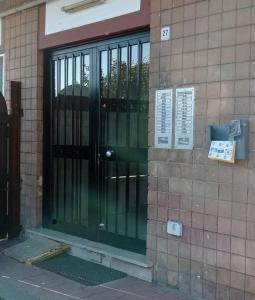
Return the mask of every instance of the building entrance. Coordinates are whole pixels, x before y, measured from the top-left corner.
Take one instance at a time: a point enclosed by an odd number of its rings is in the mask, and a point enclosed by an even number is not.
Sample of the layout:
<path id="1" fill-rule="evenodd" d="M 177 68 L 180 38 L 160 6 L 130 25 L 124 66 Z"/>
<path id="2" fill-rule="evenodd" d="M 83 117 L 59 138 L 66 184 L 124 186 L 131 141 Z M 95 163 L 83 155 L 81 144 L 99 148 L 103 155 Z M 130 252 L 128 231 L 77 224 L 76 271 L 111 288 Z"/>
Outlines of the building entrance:
<path id="1" fill-rule="evenodd" d="M 47 66 L 45 84 L 46 99 L 44 113 L 44 226 L 50 228 L 112 245 L 137 252 L 144 253 L 146 248 L 148 160 L 148 126 L 150 46 L 148 32 L 132 35 L 96 43 L 58 50 L 46 54 L 46 62 Z"/>

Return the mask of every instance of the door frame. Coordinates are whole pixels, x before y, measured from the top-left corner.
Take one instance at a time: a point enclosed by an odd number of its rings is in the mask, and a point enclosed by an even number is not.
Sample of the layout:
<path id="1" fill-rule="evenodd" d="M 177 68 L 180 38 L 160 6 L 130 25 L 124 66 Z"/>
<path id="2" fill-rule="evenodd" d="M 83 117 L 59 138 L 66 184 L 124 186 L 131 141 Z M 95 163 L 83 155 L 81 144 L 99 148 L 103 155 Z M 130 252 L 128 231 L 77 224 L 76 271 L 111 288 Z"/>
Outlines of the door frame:
<path id="1" fill-rule="evenodd" d="M 99 53 L 98 49 L 110 44 L 125 42 L 129 39 L 143 39 L 149 42 L 149 31 L 142 31 L 104 39 L 98 41 L 88 42 L 83 44 L 73 45 L 63 48 L 50 50 L 44 53 L 44 97 L 43 112 L 44 116 L 43 121 L 43 226 L 49 228 L 50 220 L 50 209 L 49 200 L 52 194 L 50 178 L 49 174 L 51 167 L 49 163 L 51 161 L 51 147 L 48 145 L 51 137 L 51 120 L 47 116 L 51 116 L 50 99 L 52 99 L 53 86 L 52 85 L 52 77 L 53 71 L 49 69 L 52 66 L 51 61 L 52 56 L 60 55 L 64 55 L 71 52 L 86 51 L 91 52 L 91 56 L 90 61 L 92 66 L 97 66 L 92 69 L 91 85 L 91 96 L 94 100 L 92 106 L 93 114 L 90 114 L 89 119 L 91 125 L 91 119 L 98 113 L 97 122 L 93 122 L 94 129 L 90 131 L 90 139 L 96 142 L 93 156 L 97 156 L 99 146 L 100 108 L 100 70 L 98 57 Z M 105 235 L 99 233 L 98 228 L 92 226 L 86 234 L 85 238 L 96 240 L 100 237 L 100 242 L 114 244 L 114 234 L 109 233 Z M 145 253 L 146 249 L 146 241 L 142 241 L 135 247 L 129 245 L 130 241 L 127 242 L 124 236 L 122 241 L 120 236 L 119 238 L 124 248 L 136 252 Z M 95 220 L 98 216 L 99 198 L 94 205 L 89 204 L 89 219 Z M 99 192 L 99 177 L 96 166 L 92 168 L 95 172 L 89 175 L 96 179 L 93 184 L 95 189 Z M 64 230 L 67 233 L 73 234 L 74 231 L 77 232 L 77 236 L 81 236 L 79 233 L 79 227 L 75 225 L 71 225 L 70 227 Z M 98 157 L 94 157 L 91 163 L 95 164 Z M 97 131 L 98 135 L 94 135 Z"/>

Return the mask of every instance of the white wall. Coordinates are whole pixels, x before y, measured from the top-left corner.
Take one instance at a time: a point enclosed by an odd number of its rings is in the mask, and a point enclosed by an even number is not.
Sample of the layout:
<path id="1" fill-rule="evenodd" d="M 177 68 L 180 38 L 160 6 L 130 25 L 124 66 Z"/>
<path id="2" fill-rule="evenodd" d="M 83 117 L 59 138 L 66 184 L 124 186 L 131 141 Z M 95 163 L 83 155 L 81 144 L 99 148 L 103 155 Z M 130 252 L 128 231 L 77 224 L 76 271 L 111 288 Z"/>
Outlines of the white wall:
<path id="1" fill-rule="evenodd" d="M 134 12 L 139 11 L 141 7 L 141 0 L 108 0 L 104 3 L 91 8 L 85 9 L 75 13 L 67 13 L 62 11 L 62 7 L 68 5 L 76 3 L 81 0 L 57 0 L 46 4 L 45 34 L 48 35 L 54 33 L 59 32 L 70 29 L 79 27 L 83 25 L 91 24 L 97 22 L 113 18 L 119 16 Z"/>

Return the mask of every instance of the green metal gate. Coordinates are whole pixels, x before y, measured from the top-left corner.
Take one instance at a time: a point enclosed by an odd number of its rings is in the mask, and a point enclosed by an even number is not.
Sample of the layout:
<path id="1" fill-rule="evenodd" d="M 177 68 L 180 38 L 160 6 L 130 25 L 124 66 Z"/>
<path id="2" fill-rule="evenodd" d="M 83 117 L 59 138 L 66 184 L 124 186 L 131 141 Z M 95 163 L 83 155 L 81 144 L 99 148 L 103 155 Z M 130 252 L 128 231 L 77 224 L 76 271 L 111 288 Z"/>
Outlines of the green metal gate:
<path id="1" fill-rule="evenodd" d="M 50 79 L 46 86 L 51 86 L 45 107 L 44 196 L 44 222 L 45 226 L 134 251 L 141 252 L 145 251 L 147 217 L 147 184 L 148 136 L 149 66 L 149 43 L 148 34 L 140 34 L 109 40 L 103 42 L 70 48 L 49 53 L 47 57 L 48 70 Z"/>

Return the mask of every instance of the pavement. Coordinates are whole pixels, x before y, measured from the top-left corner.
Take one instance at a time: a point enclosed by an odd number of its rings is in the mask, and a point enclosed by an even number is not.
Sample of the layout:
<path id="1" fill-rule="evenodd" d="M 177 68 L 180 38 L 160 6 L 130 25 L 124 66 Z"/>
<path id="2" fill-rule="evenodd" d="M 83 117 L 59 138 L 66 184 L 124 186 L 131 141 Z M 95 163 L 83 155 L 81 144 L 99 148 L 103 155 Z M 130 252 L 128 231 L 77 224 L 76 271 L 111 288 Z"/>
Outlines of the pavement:
<path id="1" fill-rule="evenodd" d="M 189 300 L 189 298 L 182 295 L 166 286 L 161 286 L 154 283 L 148 283 L 131 277 L 127 277 L 122 279 L 110 282 L 93 287 L 83 285 L 58 275 L 39 268 L 34 266 L 22 264 L 6 256 L 1 252 L 8 247 L 19 241 L 0 241 L 0 296 L 0 300 L 40 300 L 44 299 L 59 300 L 118 300 Z"/>

